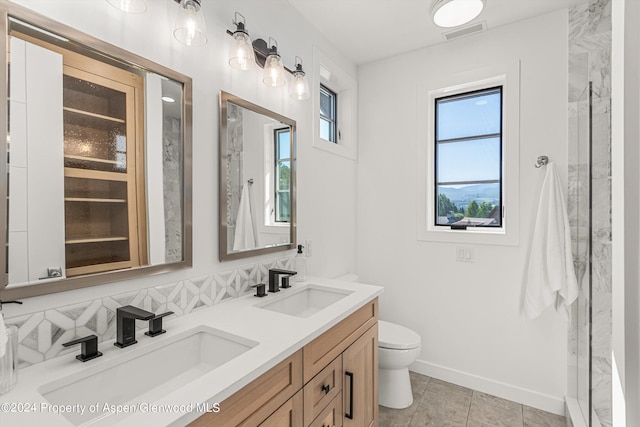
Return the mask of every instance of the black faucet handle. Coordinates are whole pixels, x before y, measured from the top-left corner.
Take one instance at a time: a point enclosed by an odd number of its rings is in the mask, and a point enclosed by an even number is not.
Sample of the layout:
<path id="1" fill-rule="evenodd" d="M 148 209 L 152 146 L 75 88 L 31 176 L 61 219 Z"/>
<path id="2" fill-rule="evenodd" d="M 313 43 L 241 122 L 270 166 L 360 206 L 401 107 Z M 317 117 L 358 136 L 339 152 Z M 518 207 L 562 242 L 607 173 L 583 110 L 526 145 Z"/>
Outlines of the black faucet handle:
<path id="1" fill-rule="evenodd" d="M 292 276 L 285 276 L 281 278 L 281 288 L 285 288 L 286 289 L 291 287 L 290 281 L 290 277 Z"/>
<path id="2" fill-rule="evenodd" d="M 265 290 L 266 286 L 267 285 L 263 283 L 259 283 L 261 284 L 251 285 L 251 287 L 256 288 L 256 294 L 254 294 L 254 296 L 259 297 L 264 297 L 267 295 Z"/>
<path id="3" fill-rule="evenodd" d="M 175 313 L 171 311 L 169 311 L 164 313 L 157 315 L 151 319 L 149 319 L 149 328 L 148 332 L 145 332 L 145 335 L 153 337 L 163 334 L 167 331 L 162 328 L 162 319 L 167 316 Z"/>
<path id="4" fill-rule="evenodd" d="M 95 335 L 90 335 L 85 337 L 84 337 L 64 343 L 63 342 L 63 347 L 69 347 L 77 344 L 81 344 L 81 353 L 78 355 L 76 355 L 76 359 L 85 362 L 96 358 L 102 356 L 102 353 L 98 351 L 98 337 Z"/>

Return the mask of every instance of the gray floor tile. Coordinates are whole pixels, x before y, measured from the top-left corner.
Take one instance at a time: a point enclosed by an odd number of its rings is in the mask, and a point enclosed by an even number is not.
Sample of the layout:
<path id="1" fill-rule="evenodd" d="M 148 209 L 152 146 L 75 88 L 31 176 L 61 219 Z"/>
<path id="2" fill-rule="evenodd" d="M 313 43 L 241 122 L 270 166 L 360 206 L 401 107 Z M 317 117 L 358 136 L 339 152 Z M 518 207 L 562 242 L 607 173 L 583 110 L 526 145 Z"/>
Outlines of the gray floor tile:
<path id="1" fill-rule="evenodd" d="M 523 414 L 522 405 L 515 402 L 510 401 L 480 392 L 474 391 L 469 414 L 469 420 L 484 423 L 496 427 L 523 427 Z"/>
<path id="2" fill-rule="evenodd" d="M 562 416 L 550 413 L 534 408 L 523 405 L 524 427 L 566 427 L 566 421 L 564 416 Z"/>
<path id="3" fill-rule="evenodd" d="M 379 427 L 386 427 L 567 427 L 563 417 L 453 384 L 411 372 L 410 375 L 414 402 L 409 408 L 398 410 L 387 408 L 380 406 Z"/>

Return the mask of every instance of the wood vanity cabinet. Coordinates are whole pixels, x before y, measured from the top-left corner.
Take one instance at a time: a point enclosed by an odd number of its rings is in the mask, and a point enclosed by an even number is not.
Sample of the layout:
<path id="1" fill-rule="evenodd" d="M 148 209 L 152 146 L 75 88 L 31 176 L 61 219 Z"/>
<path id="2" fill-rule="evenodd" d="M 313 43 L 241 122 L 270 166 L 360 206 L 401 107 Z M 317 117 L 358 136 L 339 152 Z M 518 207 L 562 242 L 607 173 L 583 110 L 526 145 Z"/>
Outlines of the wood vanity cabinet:
<path id="1" fill-rule="evenodd" d="M 288 358 L 221 403 L 219 413 L 211 413 L 203 415 L 192 423 L 190 427 L 358 427 L 378 427 L 377 381 L 378 371 L 377 349 L 378 339 L 377 317 L 378 313 L 378 302 L 376 298 Z"/>

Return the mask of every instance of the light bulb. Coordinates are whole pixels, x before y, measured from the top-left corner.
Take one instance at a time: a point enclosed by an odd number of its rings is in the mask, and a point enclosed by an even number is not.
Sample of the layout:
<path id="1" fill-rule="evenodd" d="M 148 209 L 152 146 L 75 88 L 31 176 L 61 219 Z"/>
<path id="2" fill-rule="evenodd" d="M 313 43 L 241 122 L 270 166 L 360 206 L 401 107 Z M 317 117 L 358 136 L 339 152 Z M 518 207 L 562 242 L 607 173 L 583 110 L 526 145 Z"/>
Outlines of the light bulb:
<path id="1" fill-rule="evenodd" d="M 285 85 L 286 81 L 284 75 L 285 72 L 282 63 L 281 57 L 277 53 L 272 51 L 267 57 L 265 61 L 263 77 L 263 83 L 269 86 L 274 87 L 280 87 Z"/>
<path id="2" fill-rule="evenodd" d="M 290 97 L 299 100 L 307 100 L 310 96 L 309 84 L 304 71 L 303 71 L 301 62 L 296 64 L 296 68 L 293 72 L 293 80 L 291 84 L 290 93 Z M 300 59 L 297 56 L 296 60 Z"/>
<path id="3" fill-rule="evenodd" d="M 233 68 L 240 70 L 247 70 L 253 68 L 255 64 L 254 50 L 250 39 L 247 33 L 240 31 L 236 31 L 233 36 L 236 43 L 229 59 L 229 65 Z"/>
<path id="4" fill-rule="evenodd" d="M 200 2 L 197 0 L 181 0 L 174 32 L 174 37 L 180 42 L 189 46 L 200 46 L 207 43 L 206 30 L 206 25 L 201 10 Z"/>

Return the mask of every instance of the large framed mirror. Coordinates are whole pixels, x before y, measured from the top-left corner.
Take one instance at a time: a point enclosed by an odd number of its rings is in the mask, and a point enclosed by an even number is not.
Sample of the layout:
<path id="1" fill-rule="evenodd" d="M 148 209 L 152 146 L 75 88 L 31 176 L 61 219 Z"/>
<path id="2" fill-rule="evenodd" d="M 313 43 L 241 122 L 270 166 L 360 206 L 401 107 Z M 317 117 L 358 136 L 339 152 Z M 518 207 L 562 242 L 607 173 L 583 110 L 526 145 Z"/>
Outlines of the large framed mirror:
<path id="1" fill-rule="evenodd" d="M 219 259 L 225 261 L 296 248 L 296 121 L 223 91 L 220 94 L 220 129 L 219 238 Z"/>
<path id="2" fill-rule="evenodd" d="M 0 299 L 15 299 L 73 289 L 191 267 L 191 78 L 49 19 L 5 0 L 0 0 L 3 50 L 2 81 L 7 83 L 0 88 L 0 122 L 7 141 L 0 148 L 8 162 L 0 162 L 0 192 L 8 201 L 0 210 L 0 220 L 7 238 L 0 257 L 0 267 L 4 273 L 0 282 Z"/>

